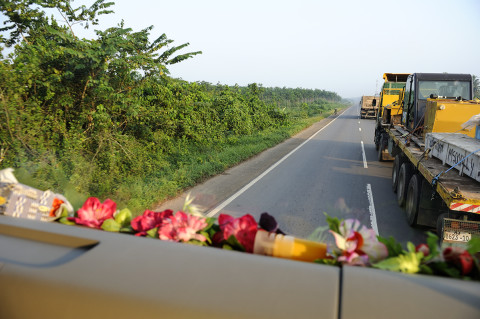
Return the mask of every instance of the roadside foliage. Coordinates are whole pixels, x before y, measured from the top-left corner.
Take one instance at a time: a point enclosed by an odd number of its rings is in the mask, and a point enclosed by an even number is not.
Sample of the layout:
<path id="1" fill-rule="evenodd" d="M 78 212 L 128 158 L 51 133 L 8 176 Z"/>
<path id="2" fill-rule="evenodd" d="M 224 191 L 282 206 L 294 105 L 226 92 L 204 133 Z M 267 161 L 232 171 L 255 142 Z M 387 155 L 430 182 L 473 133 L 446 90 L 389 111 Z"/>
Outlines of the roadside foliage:
<path id="1" fill-rule="evenodd" d="M 103 31 L 96 30 L 96 39 L 78 38 L 74 33 L 80 24 L 85 28 L 96 26 L 101 15 L 110 13 L 113 3 L 102 0 L 95 1 L 91 7 L 81 6 L 74 9 L 70 0 L 34 1 L 19 0 L 9 1 L 0 0 L 0 9 L 5 18 L 0 39 L 0 168 L 13 167 L 20 179 L 35 187 L 63 192 L 72 199 L 73 204 L 80 205 L 89 196 L 112 197 L 134 209 L 144 208 L 177 192 L 250 156 L 287 138 L 299 121 L 342 107 L 340 97 L 335 93 L 321 90 L 266 88 L 254 83 L 244 87 L 196 82 L 192 83 L 169 76 L 168 66 L 193 57 L 201 52 L 179 53 L 188 43 L 177 46 L 164 34 L 152 41 L 150 36 L 153 26 L 137 32 L 125 26 L 123 21 L 116 26 Z M 61 21 L 48 14 L 53 9 L 60 13 Z"/>

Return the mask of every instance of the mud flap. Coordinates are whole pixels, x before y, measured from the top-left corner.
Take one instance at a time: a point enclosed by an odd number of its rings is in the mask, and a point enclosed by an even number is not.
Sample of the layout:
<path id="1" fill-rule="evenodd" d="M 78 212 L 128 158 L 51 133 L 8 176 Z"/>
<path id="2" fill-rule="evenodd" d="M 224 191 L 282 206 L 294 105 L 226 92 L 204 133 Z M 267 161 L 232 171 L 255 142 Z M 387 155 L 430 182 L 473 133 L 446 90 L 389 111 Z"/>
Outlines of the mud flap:
<path id="1" fill-rule="evenodd" d="M 424 182 L 421 189 L 419 209 L 417 220 L 417 224 L 429 227 L 436 228 L 438 216 L 443 213 L 447 213 L 449 210 L 445 205 L 442 199 L 432 187 L 428 182 Z"/>

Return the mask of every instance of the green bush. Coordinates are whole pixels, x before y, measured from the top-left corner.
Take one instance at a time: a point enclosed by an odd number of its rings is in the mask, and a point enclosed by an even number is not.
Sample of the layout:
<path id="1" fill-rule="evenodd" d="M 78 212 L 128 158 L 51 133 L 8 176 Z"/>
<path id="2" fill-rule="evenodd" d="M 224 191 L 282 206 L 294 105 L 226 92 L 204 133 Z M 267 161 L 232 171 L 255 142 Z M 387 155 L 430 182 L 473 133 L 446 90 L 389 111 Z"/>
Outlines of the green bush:
<path id="1" fill-rule="evenodd" d="M 14 51 L 7 57 L 0 56 L 0 168 L 11 167 L 16 168 L 20 180 L 35 187 L 62 192 L 76 205 L 80 205 L 88 196 L 109 197 L 135 211 L 139 211 L 239 162 L 287 138 L 291 132 L 306 124 L 300 120 L 319 115 L 339 105 L 340 97 L 334 93 L 320 90 L 265 88 L 254 83 L 244 87 L 209 84 L 205 82 L 191 83 L 169 77 L 167 65 L 180 62 L 202 52 L 172 55 L 189 44 L 165 48 L 172 42 L 164 34 L 151 43 L 148 39 L 152 26 L 136 33 L 121 23 L 117 27 L 97 32 L 97 40 L 77 39 L 71 28 L 76 21 L 95 24 L 100 13 L 108 13 L 109 4 L 97 0 L 92 7 L 77 11 L 71 9 L 68 1 L 53 0 L 47 4 L 43 1 L 1 1 L 1 11 L 7 18 L 7 24 L 0 31 L 11 31 L 10 38 L 0 37 L 2 47 L 14 45 Z M 67 26 L 60 25 L 42 11 L 45 7 L 57 7 L 68 19 Z"/>

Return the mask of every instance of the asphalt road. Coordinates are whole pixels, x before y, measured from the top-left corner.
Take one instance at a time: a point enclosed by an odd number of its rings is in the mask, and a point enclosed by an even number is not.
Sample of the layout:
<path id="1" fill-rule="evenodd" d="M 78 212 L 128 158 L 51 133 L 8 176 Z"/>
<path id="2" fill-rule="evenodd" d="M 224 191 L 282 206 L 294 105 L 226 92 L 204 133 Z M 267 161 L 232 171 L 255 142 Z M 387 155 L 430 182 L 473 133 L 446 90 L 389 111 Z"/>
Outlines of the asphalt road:
<path id="1" fill-rule="evenodd" d="M 373 138 L 374 130 L 374 120 L 359 119 L 359 111 L 357 106 L 352 106 L 337 117 L 332 117 L 316 124 L 292 139 L 188 191 L 196 198 L 195 203 L 200 205 L 203 211 L 210 216 L 216 216 L 220 213 L 226 213 L 238 217 L 247 213 L 252 214 L 257 220 L 262 212 L 267 212 L 276 217 L 282 230 L 286 233 L 306 238 L 319 227 L 326 228 L 326 221 L 324 213 L 341 218 L 356 218 L 366 225 L 376 230 L 378 234 L 385 237 L 392 236 L 404 244 L 408 241 L 416 243 L 423 242 L 425 229 L 413 229 L 406 223 L 404 211 L 397 206 L 395 194 L 391 190 L 391 172 L 392 162 L 378 162 Z M 186 193 L 175 200 L 163 203 L 157 209 L 171 208 L 180 209 L 179 204 L 185 198 Z"/>

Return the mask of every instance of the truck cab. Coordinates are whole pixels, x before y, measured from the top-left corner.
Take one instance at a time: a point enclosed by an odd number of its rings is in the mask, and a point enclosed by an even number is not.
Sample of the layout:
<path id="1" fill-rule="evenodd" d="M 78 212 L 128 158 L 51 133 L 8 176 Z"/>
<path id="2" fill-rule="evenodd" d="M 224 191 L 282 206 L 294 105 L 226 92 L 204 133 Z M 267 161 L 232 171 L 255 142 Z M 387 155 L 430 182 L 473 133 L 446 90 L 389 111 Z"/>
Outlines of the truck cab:
<path id="1" fill-rule="evenodd" d="M 390 105 L 398 100 L 401 91 L 405 86 L 406 78 L 411 74 L 407 73 L 384 73 L 383 77 L 384 83 L 382 89 L 380 93 L 380 98 L 379 111 L 378 118 L 381 118 L 383 113 L 384 108 L 388 105 Z"/>

